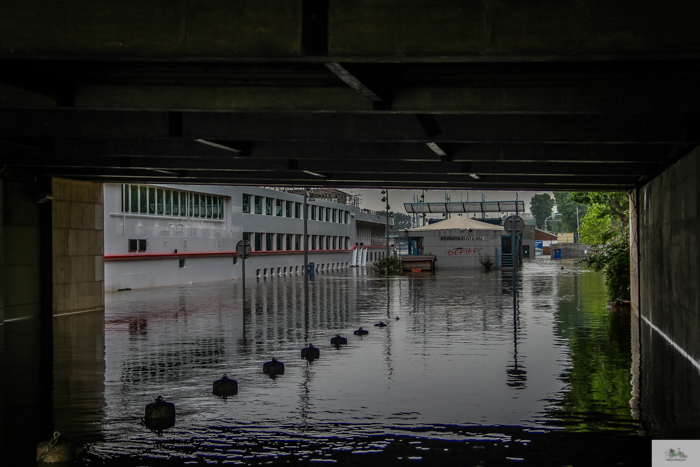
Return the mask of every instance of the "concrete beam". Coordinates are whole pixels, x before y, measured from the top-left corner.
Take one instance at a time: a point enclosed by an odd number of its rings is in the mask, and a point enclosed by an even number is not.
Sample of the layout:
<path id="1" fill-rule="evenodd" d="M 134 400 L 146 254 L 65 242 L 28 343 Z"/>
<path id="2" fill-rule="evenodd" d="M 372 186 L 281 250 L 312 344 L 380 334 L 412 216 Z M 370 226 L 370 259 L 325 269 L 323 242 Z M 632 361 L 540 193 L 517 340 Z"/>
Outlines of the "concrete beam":
<path id="1" fill-rule="evenodd" d="M 27 137 L 148 137 L 163 138 L 181 136 L 189 139 L 259 141 L 414 142 L 430 142 L 415 115 L 392 112 L 372 113 L 276 112 L 175 112 L 119 110 L 47 109 L 6 109 L 0 109 L 0 136 Z M 696 143 L 700 141 L 700 114 L 634 114 L 603 115 L 539 114 L 519 115 L 499 114 L 477 115 L 438 114 L 434 117 L 443 132 L 434 138 L 434 142 L 573 143 Z M 173 133 L 171 124 L 175 115 L 180 120 L 181 130 Z"/>

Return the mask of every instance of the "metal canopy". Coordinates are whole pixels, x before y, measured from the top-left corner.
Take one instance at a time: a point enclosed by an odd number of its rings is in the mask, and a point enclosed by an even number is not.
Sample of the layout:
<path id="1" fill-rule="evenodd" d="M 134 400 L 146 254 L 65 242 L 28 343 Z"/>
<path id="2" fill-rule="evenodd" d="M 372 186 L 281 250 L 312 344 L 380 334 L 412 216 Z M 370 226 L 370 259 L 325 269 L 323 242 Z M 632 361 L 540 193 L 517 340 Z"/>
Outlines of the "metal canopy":
<path id="1" fill-rule="evenodd" d="M 525 212 L 524 201 L 490 201 L 488 202 L 434 202 L 404 203 L 405 208 L 407 213 L 475 213 L 498 212 Z"/>

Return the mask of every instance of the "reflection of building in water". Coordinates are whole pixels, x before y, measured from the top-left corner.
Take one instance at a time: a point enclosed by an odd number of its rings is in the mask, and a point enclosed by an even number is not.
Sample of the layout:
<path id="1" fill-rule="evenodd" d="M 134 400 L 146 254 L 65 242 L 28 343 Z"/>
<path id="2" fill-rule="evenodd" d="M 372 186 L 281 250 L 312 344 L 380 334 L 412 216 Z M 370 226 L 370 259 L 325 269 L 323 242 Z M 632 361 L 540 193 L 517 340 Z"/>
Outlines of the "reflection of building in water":
<path id="1" fill-rule="evenodd" d="M 295 280 L 274 279 L 254 284 L 252 292 L 247 299 L 245 318 L 246 336 L 239 339 L 240 351 L 267 356 L 276 349 L 279 342 L 295 343 L 304 346 L 308 337 L 308 330 L 327 330 L 331 332 L 344 328 L 356 322 L 354 318 L 356 292 L 350 289 L 347 281 L 334 279 L 313 281 L 309 284 L 308 303 L 305 303 L 304 291 Z"/>
<path id="2" fill-rule="evenodd" d="M 156 345 L 152 342 L 138 339 L 129 341 L 129 358 L 122 361 L 121 374 L 121 381 L 131 383 L 164 383 L 173 382 L 185 379 L 191 372 L 193 368 L 217 365 L 224 362 L 225 346 L 225 341 L 223 337 L 171 341 L 169 342 L 160 342 Z M 177 340 L 182 336 L 163 333 L 162 337 L 169 336 Z"/>

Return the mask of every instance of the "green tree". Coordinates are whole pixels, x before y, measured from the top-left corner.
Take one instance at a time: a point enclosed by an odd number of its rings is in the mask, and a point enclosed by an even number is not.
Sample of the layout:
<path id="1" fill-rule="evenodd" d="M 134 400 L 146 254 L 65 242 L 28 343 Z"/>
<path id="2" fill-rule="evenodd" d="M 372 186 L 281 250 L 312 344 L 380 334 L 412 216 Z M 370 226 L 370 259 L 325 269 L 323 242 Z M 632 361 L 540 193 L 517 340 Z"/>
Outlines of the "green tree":
<path id="1" fill-rule="evenodd" d="M 609 299 L 630 299 L 630 250 L 628 226 L 629 218 L 628 210 L 629 205 L 626 193 L 598 192 L 578 192 L 571 195 L 572 199 L 589 205 L 588 213 L 582 218 L 580 231 L 582 240 L 589 244 L 599 246 L 595 252 L 584 260 L 591 268 L 604 274 Z"/>
<path id="2" fill-rule="evenodd" d="M 576 202 L 571 199 L 571 193 L 567 192 L 555 192 L 555 197 L 558 213 L 561 214 L 561 218 L 562 228 L 564 232 L 576 232 L 577 230 L 580 219 L 586 214 L 588 209 L 586 205 Z"/>
<path id="3" fill-rule="evenodd" d="M 554 199 L 547 193 L 534 195 L 531 199 L 530 204 L 530 210 L 535 218 L 536 226 L 544 229 L 544 223 L 546 219 L 552 215 L 554 203 Z"/>

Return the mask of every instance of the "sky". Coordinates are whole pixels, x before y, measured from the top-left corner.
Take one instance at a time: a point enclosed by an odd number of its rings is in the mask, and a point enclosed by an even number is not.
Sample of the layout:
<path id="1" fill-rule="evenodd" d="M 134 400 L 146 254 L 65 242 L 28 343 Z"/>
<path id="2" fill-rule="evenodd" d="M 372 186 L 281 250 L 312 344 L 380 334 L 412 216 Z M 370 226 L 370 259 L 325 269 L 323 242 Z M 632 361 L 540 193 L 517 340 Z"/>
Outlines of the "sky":
<path id="1" fill-rule="evenodd" d="M 482 201 L 482 193 L 487 201 L 508 201 L 516 199 L 516 192 L 518 200 L 524 201 L 526 213 L 530 211 L 530 200 L 535 194 L 546 193 L 553 197 L 553 192 L 541 191 L 487 191 L 465 190 L 442 190 L 434 189 L 425 191 L 426 197 L 426 202 L 444 202 L 446 192 L 451 201 Z M 361 208 L 379 211 L 385 210 L 385 203 L 381 201 L 383 196 L 380 189 L 345 189 L 342 191 L 351 192 L 355 195 L 362 194 Z M 403 203 L 413 202 L 413 195 L 419 196 L 424 192 L 420 190 L 392 190 L 389 193 L 390 210 L 395 212 L 406 213 Z"/>

